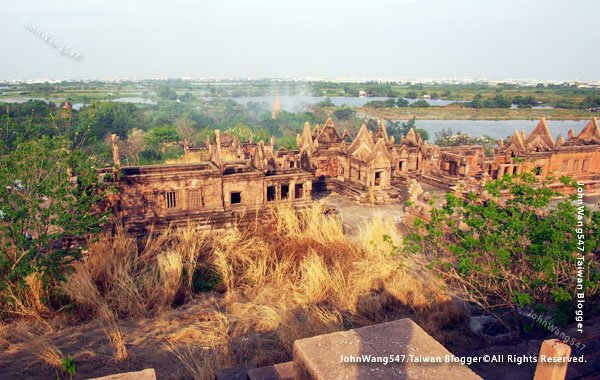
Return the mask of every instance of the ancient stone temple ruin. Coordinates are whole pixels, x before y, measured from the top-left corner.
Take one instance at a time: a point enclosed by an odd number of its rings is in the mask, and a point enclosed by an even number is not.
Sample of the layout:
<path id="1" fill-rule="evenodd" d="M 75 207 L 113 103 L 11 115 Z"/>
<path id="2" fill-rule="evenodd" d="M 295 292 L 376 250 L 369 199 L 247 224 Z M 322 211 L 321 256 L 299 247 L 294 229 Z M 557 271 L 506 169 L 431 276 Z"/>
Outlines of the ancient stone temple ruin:
<path id="1" fill-rule="evenodd" d="M 600 171 L 600 131 L 597 120 L 593 118 L 577 136 L 571 128 L 566 139 L 560 136 L 555 140 L 549 131 L 546 121 L 542 119 L 528 136 L 523 132 L 515 131 L 506 144 L 501 140 L 494 159 L 486 164 L 484 170 L 492 178 L 499 178 L 506 174 L 516 174 L 524 172 L 532 172 L 543 180 L 553 176 L 557 181 L 560 176 L 569 176 L 578 181 L 590 184 L 588 192 L 598 187 Z"/>
<path id="2" fill-rule="evenodd" d="M 273 143 L 265 145 L 263 142 L 242 144 L 230 135 L 223 135 L 224 145 L 219 131 L 215 131 L 214 140 L 207 146 L 209 161 L 185 164 L 135 166 L 118 168 L 114 175 L 119 192 L 118 199 L 114 206 L 115 214 L 128 230 L 141 231 L 151 228 L 162 228 L 172 224 L 178 224 L 193 221 L 201 225 L 222 227 L 255 217 L 264 211 L 265 206 L 272 203 L 288 202 L 294 205 L 307 205 L 311 200 L 312 174 L 292 165 L 285 167 L 278 165 L 273 150 Z"/>
<path id="3" fill-rule="evenodd" d="M 594 117 L 578 135 L 570 131 L 568 138 L 553 139 L 543 118 L 528 137 L 524 132 L 515 132 L 507 143 L 500 140 L 498 148 L 492 157 L 485 158 L 483 147 L 477 146 L 441 147 L 426 142 L 412 129 L 398 141 L 388 135 L 384 122 L 372 133 L 364 124 L 353 138 L 346 130 L 340 136 L 331 118 L 322 126 L 305 124 L 302 133 L 297 136 L 298 150 L 276 149 L 273 137 L 268 143 L 250 141 L 242 142 L 232 135 L 218 132 L 199 149 L 206 160 L 192 163 L 120 167 L 118 149 L 113 140 L 115 167 L 102 170 L 104 175 L 111 175 L 119 191 L 114 204 L 115 215 L 128 229 L 139 231 L 192 221 L 207 227 L 222 227 L 257 218 L 272 205 L 284 203 L 299 207 L 307 206 L 312 200 L 313 192 L 328 191 L 346 196 L 356 201 L 375 204 L 404 201 L 410 183 L 423 182 L 448 190 L 460 184 L 480 185 L 488 178 L 498 178 L 506 174 L 532 172 L 542 179 L 551 179 L 560 188 L 559 176 L 566 175 L 585 183 L 589 194 L 596 192 L 600 183 L 600 130 Z"/>

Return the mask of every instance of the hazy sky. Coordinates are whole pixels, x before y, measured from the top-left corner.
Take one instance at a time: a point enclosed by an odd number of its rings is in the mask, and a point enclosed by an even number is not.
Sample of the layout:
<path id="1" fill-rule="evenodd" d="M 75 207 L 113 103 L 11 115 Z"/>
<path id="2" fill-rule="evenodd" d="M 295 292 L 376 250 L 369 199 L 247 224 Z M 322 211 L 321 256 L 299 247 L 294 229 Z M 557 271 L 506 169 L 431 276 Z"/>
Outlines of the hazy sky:
<path id="1" fill-rule="evenodd" d="M 0 79 L 81 78 L 217 77 L 354 77 L 531 79 L 550 80 L 600 80 L 600 0 L 425 0 L 347 1 L 305 0 L 301 1 L 267 0 L 167 0 L 163 1 L 135 0 L 13 0 L 2 3 L 0 29 Z M 82 54 L 78 61 L 61 52 L 25 25 L 35 25 L 59 42 Z"/>

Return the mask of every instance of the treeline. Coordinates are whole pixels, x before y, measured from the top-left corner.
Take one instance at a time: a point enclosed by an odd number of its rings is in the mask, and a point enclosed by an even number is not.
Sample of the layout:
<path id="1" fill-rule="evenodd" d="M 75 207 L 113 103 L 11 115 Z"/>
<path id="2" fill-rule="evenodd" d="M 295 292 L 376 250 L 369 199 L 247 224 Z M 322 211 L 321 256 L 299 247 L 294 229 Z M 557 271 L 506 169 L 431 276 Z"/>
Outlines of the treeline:
<path id="1" fill-rule="evenodd" d="M 511 108 L 514 104 L 519 108 L 530 108 L 536 106 L 548 105 L 554 108 L 565 109 L 581 109 L 585 110 L 590 109 L 597 109 L 600 105 L 600 96 L 596 96 L 590 95 L 586 96 L 584 100 L 578 102 L 571 99 L 563 99 L 546 104 L 532 96 L 524 96 L 518 95 L 512 98 L 512 99 L 505 95 L 499 94 L 491 98 L 484 99 L 481 94 L 476 94 L 471 102 L 456 103 L 463 107 L 476 108 Z"/>
<path id="2" fill-rule="evenodd" d="M 471 101 L 464 101 L 452 103 L 451 106 L 456 106 L 479 109 L 484 108 L 510 108 L 514 105 L 518 108 L 531 108 L 537 106 L 547 105 L 554 108 L 567 109 L 596 109 L 600 107 L 600 96 L 587 95 L 584 100 L 579 102 L 569 99 L 563 99 L 546 104 L 530 95 L 526 96 L 518 95 L 511 98 L 502 94 L 498 94 L 490 98 L 484 98 L 482 94 L 476 94 Z M 406 107 L 422 108 L 431 106 L 426 100 L 422 99 L 410 102 L 404 98 L 391 98 L 386 100 L 373 100 L 365 103 L 364 107 L 371 108 L 383 108 Z M 414 91 L 404 96 L 408 99 L 416 99 L 418 95 Z M 437 95 L 431 94 L 431 99 L 440 99 Z"/>
<path id="3" fill-rule="evenodd" d="M 302 129 L 305 121 L 316 124 L 317 118 L 313 112 L 293 113 L 282 111 L 273 119 L 268 104 L 250 103 L 243 105 L 231 100 L 218 100 L 205 101 L 201 106 L 184 102 L 168 101 L 159 101 L 156 105 L 115 102 L 95 102 L 78 110 L 66 110 L 60 105 L 38 101 L 30 101 L 18 104 L 0 104 L 0 153 L 9 151 L 20 141 L 25 141 L 44 135 L 51 137 L 59 133 L 66 133 L 75 145 L 79 146 L 88 154 L 98 156 L 108 163 L 111 152 L 105 139 L 114 132 L 120 139 L 138 147 L 131 163 L 139 164 L 160 163 L 184 153 L 180 143 L 184 140 L 191 146 L 201 145 L 215 129 L 231 133 L 245 141 L 252 135 L 254 139 L 268 141 L 271 136 L 275 136 L 279 145 L 290 149 L 295 148 L 295 137 Z"/>
<path id="4" fill-rule="evenodd" d="M 391 98 L 386 100 L 373 100 L 365 103 L 364 107 L 371 108 L 386 108 L 403 107 L 424 108 L 432 106 L 425 100 L 421 99 L 411 103 L 407 100 L 403 98 L 393 99 L 395 98 Z"/>
<path id="5" fill-rule="evenodd" d="M 587 95 L 583 101 L 579 102 L 575 102 L 571 100 L 561 100 L 554 103 L 554 108 L 573 109 L 596 109 L 600 108 L 600 96 L 595 96 Z"/>

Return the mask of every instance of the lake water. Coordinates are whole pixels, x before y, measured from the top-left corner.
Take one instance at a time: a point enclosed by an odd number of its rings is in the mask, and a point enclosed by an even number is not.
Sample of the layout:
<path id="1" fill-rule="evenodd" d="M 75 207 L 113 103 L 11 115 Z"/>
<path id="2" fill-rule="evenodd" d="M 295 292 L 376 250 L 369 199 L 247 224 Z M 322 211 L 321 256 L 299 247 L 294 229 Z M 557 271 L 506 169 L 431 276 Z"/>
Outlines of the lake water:
<path id="1" fill-rule="evenodd" d="M 436 133 L 444 129 L 451 129 L 454 133 L 461 131 L 472 136 L 481 136 L 486 135 L 496 139 L 503 138 L 512 135 L 515 130 L 524 130 L 528 133 L 532 131 L 538 123 L 538 120 L 502 120 L 498 121 L 490 120 L 417 120 L 415 126 L 427 130 L 430 136 L 430 140 L 433 141 Z M 578 121 L 570 120 L 560 120 L 562 121 L 547 120 L 546 122 L 550 131 L 555 138 L 560 135 L 566 138 L 569 129 L 573 128 L 576 134 L 580 132 L 588 122 L 588 120 L 582 120 Z"/>
<path id="2" fill-rule="evenodd" d="M 40 100 L 46 102 L 51 102 L 59 105 L 64 103 L 64 99 L 46 98 L 0 98 L 0 102 L 9 103 L 24 103 L 30 100 Z M 139 97 L 124 97 L 110 100 L 108 101 L 129 103 L 148 104 L 154 105 L 157 104 L 156 101 Z M 73 109 L 78 110 L 82 108 L 86 104 L 82 103 L 72 103 Z"/>

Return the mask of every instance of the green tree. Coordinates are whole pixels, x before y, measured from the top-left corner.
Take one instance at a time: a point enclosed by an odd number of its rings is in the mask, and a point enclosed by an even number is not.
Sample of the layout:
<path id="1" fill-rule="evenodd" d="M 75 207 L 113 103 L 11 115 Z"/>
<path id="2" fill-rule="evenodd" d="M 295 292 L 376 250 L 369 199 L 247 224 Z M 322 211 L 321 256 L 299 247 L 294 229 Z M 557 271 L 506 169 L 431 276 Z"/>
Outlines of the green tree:
<path id="1" fill-rule="evenodd" d="M 74 129 L 81 135 L 86 134 L 101 140 L 107 135 L 115 133 L 124 139 L 133 128 L 139 128 L 143 123 L 139 115 L 137 106 L 134 104 L 111 102 L 99 102 L 83 108 L 78 114 L 76 114 L 73 120 Z"/>
<path id="2" fill-rule="evenodd" d="M 484 194 L 469 193 L 464 198 L 448 193 L 444 208 L 432 210 L 431 221 L 418 226 L 419 230 L 411 238 L 432 260 L 434 270 L 459 290 L 465 300 L 474 303 L 493 315 L 509 329 L 523 329 L 522 308 L 528 308 L 546 310 L 560 322 L 567 322 L 574 307 L 573 296 L 576 292 L 576 281 L 572 279 L 578 255 L 577 209 L 570 201 L 564 200 L 550 208 L 550 201 L 558 194 L 547 187 L 547 183 L 540 183 L 532 173 L 525 173 L 518 177 L 508 175 L 499 180 L 486 182 Z M 584 285 L 589 303 L 597 294 L 597 285 L 600 280 L 598 260 L 590 256 L 585 262 Z M 587 212 L 580 229 L 587 236 L 591 234 L 595 215 L 590 219 Z M 587 243 L 588 252 L 595 252 L 598 244 L 591 238 Z"/>
<path id="3" fill-rule="evenodd" d="M 277 144 L 279 147 L 283 147 L 289 150 L 293 150 L 298 149 L 297 144 L 295 137 L 291 136 L 287 136 L 280 138 L 277 140 Z"/>
<path id="4" fill-rule="evenodd" d="M 19 142 L 11 152 L 3 156 L 0 164 L 0 251 L 0 302 L 11 311 L 18 312 L 17 307 L 27 286 L 26 280 L 31 274 L 42 280 L 47 289 L 61 280 L 69 273 L 72 263 L 80 257 L 83 246 L 82 241 L 86 235 L 98 232 L 102 217 L 97 205 L 103 198 L 105 192 L 99 183 L 94 161 L 84 155 L 80 149 L 72 149 L 68 139 L 59 136 L 54 138 L 44 137 L 34 140 Z"/>
<path id="5" fill-rule="evenodd" d="M 423 108 L 430 107 L 430 104 L 425 100 L 421 100 L 418 100 L 410 104 L 410 107 L 417 108 Z"/>
<path id="6" fill-rule="evenodd" d="M 168 100 L 177 100 L 178 96 L 176 92 L 169 87 L 168 86 L 164 86 L 157 89 L 157 96 L 159 99 Z"/>
<path id="7" fill-rule="evenodd" d="M 410 103 L 409 101 L 403 98 L 398 98 L 396 102 L 396 106 L 399 107 L 408 107 Z"/>
<path id="8" fill-rule="evenodd" d="M 148 142 L 151 145 L 157 146 L 163 143 L 175 142 L 178 141 L 179 137 L 177 130 L 174 126 L 160 126 L 150 129 L 145 135 Z"/>
<path id="9" fill-rule="evenodd" d="M 246 125 L 241 124 L 227 130 L 226 132 L 238 138 L 241 142 L 245 142 L 249 140 L 251 136 L 254 137 L 254 133 L 252 129 Z"/>
<path id="10" fill-rule="evenodd" d="M 335 107 L 335 104 L 333 103 L 329 97 L 328 97 L 323 100 L 317 103 L 317 106 L 322 107 Z"/>
<path id="11" fill-rule="evenodd" d="M 334 116 L 337 120 L 349 120 L 353 118 L 355 114 L 355 110 L 353 109 L 348 107 L 344 107 L 333 112 Z"/>

